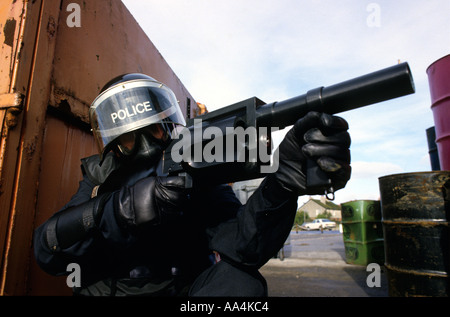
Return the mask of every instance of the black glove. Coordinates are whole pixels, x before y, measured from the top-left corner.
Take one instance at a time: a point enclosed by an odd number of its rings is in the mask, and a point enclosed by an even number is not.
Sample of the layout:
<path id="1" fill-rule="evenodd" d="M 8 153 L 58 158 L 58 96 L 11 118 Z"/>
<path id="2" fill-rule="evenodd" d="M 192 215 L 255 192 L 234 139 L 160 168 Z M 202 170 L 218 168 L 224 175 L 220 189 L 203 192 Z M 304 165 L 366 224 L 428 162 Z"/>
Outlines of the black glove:
<path id="1" fill-rule="evenodd" d="M 351 171 L 350 162 L 350 152 L 349 147 L 351 142 L 348 132 L 348 123 L 342 118 L 323 113 L 313 112 L 309 112 L 307 115 L 297 121 L 281 143 L 278 149 L 279 153 L 279 167 L 275 175 L 278 182 L 286 189 L 299 195 L 310 194 L 323 194 L 323 192 L 317 192 L 317 189 L 307 187 L 306 171 L 306 163 L 307 159 L 311 159 L 316 162 L 319 166 L 327 175 L 331 180 L 334 191 L 344 187 L 350 178 Z"/>
<path id="2" fill-rule="evenodd" d="M 138 181 L 135 185 L 122 187 L 120 191 L 115 194 L 115 212 L 118 222 L 125 228 L 129 229 L 136 228 L 145 224 L 152 224 L 171 223 L 180 221 L 189 199 L 189 190 L 185 188 L 185 178 L 176 176 L 164 177 L 155 177 L 151 176 Z"/>

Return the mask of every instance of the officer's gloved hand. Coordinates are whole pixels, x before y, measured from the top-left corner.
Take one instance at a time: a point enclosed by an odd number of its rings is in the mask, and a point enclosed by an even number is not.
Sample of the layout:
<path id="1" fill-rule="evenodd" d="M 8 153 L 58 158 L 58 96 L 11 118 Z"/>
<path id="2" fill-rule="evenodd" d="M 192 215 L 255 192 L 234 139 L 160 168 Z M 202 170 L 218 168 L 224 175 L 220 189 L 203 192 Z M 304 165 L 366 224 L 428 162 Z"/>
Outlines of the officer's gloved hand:
<path id="1" fill-rule="evenodd" d="M 343 188 L 350 178 L 351 171 L 350 162 L 350 152 L 349 147 L 351 142 L 348 132 L 348 123 L 342 118 L 323 113 L 313 112 L 309 112 L 307 115 L 297 121 L 281 143 L 278 149 L 279 153 L 279 167 L 277 171 L 274 175 L 277 181 L 286 189 L 298 195 L 311 194 L 322 194 L 324 193 L 307 187 L 306 172 L 306 160 L 309 158 L 316 162 L 332 181 L 333 188 L 336 190 Z"/>
<path id="2" fill-rule="evenodd" d="M 121 225 L 128 229 L 136 228 L 145 224 L 153 224 L 172 223 L 180 220 L 182 213 L 186 206 L 189 200 L 189 190 L 185 188 L 185 177 L 171 176 L 169 177 L 148 177 L 138 181 L 135 185 L 128 187 L 123 187 L 119 192 L 115 194 L 115 213 L 118 220 Z"/>

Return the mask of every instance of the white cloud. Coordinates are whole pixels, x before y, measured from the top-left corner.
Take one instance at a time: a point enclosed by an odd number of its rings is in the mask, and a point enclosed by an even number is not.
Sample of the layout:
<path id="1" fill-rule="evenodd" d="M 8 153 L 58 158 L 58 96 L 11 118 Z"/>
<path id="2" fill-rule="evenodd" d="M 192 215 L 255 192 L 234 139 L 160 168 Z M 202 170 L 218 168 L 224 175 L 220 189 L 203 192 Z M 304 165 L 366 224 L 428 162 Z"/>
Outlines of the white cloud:
<path id="1" fill-rule="evenodd" d="M 384 176 L 390 174 L 401 173 L 404 171 L 402 167 L 398 165 L 388 162 L 370 162 L 358 161 L 352 163 L 352 179 L 365 179 Z"/>

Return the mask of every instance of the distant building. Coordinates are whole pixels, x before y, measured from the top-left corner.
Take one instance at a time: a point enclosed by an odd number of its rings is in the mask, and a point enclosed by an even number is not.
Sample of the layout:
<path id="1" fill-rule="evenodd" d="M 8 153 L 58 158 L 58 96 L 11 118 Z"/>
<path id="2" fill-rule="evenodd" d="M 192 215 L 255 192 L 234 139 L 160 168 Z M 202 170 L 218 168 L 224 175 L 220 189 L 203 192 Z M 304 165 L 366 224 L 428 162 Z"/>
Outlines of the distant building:
<path id="1" fill-rule="evenodd" d="M 331 214 L 331 220 L 340 221 L 342 218 L 341 213 L 341 209 L 340 205 L 335 204 L 322 196 L 320 199 L 313 199 L 311 198 L 304 204 L 299 208 L 299 211 L 303 211 L 307 213 L 311 219 L 315 219 L 320 214 L 327 212 Z"/>

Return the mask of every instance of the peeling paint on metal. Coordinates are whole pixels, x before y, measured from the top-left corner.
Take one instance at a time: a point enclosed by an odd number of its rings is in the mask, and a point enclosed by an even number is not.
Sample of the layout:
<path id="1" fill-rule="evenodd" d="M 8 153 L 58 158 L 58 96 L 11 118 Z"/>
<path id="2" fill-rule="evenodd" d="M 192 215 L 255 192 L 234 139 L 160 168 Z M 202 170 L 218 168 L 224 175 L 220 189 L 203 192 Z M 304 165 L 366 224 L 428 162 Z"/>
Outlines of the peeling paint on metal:
<path id="1" fill-rule="evenodd" d="M 11 18 L 6 21 L 3 29 L 4 37 L 4 44 L 5 44 L 12 47 L 13 46 L 15 37 L 16 21 L 14 18 Z"/>
<path id="2" fill-rule="evenodd" d="M 22 111 L 22 109 L 18 107 L 12 107 L 7 110 L 5 120 L 6 126 L 10 129 L 12 129 L 17 126 L 18 122 L 18 116 Z"/>
<path id="3" fill-rule="evenodd" d="M 54 17 L 53 16 L 49 16 L 49 18 L 47 26 L 47 32 L 49 39 L 53 39 L 55 36 L 57 27 L 56 26 L 56 22 Z"/>
<path id="4" fill-rule="evenodd" d="M 37 136 L 35 136 L 34 140 L 24 145 L 23 149 L 25 157 L 28 161 L 32 161 L 34 154 L 36 150 Z"/>

